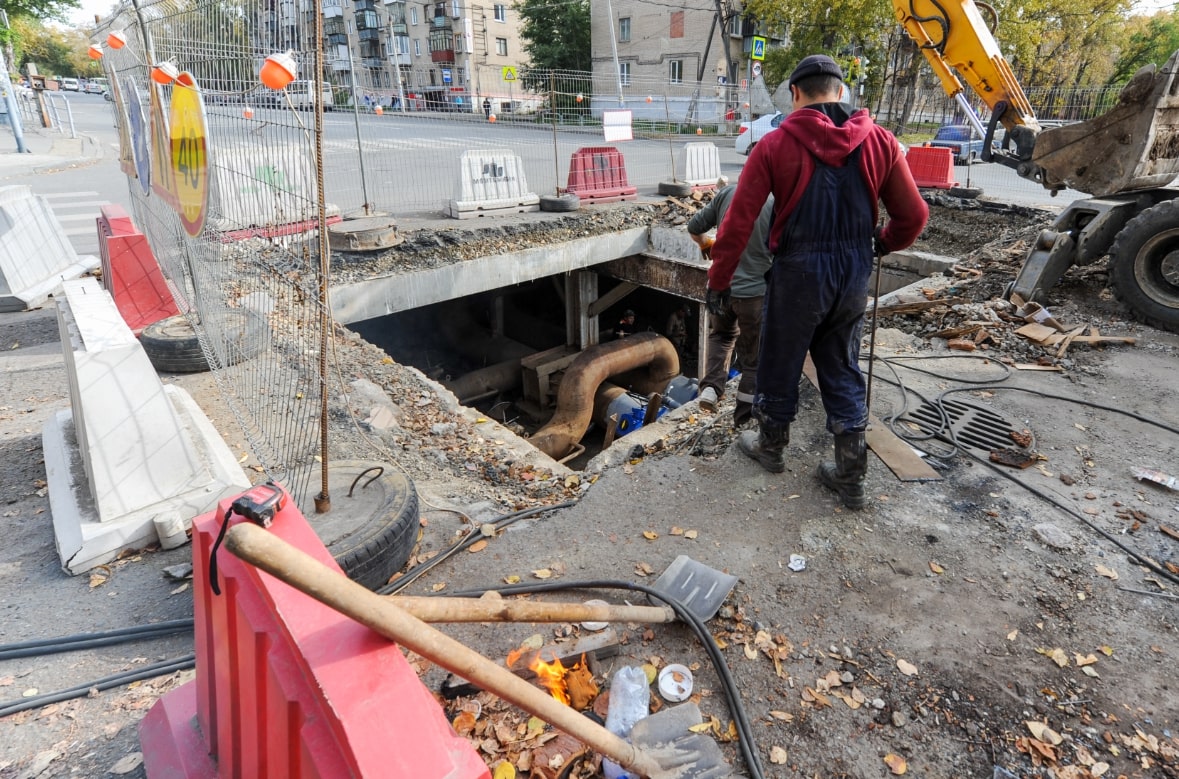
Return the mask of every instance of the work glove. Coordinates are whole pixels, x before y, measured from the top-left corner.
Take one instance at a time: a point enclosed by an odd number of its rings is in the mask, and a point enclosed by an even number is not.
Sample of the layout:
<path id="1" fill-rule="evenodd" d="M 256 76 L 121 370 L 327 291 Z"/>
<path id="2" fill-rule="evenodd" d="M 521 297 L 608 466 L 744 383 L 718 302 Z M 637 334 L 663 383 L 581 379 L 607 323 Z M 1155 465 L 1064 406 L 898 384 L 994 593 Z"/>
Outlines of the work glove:
<path id="1" fill-rule="evenodd" d="M 719 291 L 709 288 L 706 290 L 705 305 L 709 313 L 719 317 L 727 314 L 730 308 L 731 302 L 731 290 L 727 288 Z"/>

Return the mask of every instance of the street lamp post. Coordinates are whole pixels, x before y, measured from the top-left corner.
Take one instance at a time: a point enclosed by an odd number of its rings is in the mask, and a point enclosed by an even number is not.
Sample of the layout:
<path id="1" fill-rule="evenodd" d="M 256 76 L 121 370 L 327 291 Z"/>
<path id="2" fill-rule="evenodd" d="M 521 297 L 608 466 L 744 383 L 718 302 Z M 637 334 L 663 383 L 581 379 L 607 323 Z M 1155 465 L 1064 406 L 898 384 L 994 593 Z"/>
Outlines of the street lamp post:
<path id="1" fill-rule="evenodd" d="M 25 144 L 21 119 L 7 65 L 7 59 L 4 52 L 0 49 L 0 77 L 6 103 L 10 125 L 12 129 L 18 153 L 28 153 L 29 151 Z M 9 20 L 6 12 L 0 9 L 0 18 L 3 22 L 5 28 L 9 28 Z"/>

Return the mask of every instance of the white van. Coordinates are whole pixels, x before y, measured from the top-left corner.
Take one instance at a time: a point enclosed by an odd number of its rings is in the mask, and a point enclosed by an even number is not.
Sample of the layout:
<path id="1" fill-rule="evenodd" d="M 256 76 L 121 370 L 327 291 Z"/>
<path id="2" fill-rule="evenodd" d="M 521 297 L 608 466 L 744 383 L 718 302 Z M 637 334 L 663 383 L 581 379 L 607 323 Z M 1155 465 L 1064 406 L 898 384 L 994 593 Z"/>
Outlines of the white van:
<path id="1" fill-rule="evenodd" d="M 290 83 L 287 89 L 292 104 L 296 109 L 309 110 L 314 109 L 314 82 L 309 80 L 297 80 Z M 330 84 L 324 83 L 322 87 L 324 110 L 331 111 L 334 107 L 334 101 L 332 88 Z"/>
<path id="2" fill-rule="evenodd" d="M 69 91 L 80 92 L 80 87 L 79 81 L 77 78 L 67 77 L 63 77 L 60 81 L 59 88 L 63 91 Z"/>

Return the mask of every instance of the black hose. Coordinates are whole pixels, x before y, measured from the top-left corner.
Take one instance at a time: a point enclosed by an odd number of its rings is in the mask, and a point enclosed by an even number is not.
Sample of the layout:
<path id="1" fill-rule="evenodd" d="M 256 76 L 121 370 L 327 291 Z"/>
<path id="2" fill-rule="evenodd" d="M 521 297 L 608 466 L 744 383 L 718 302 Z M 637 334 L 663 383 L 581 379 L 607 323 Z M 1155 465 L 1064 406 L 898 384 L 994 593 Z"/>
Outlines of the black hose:
<path id="1" fill-rule="evenodd" d="M 492 590 L 503 595 L 512 595 L 575 589 L 622 589 L 644 593 L 663 602 L 672 608 L 680 620 L 690 626 L 705 649 L 717 672 L 726 695 L 731 713 L 738 732 L 738 747 L 752 779 L 764 779 L 764 771 L 756 750 L 751 726 L 734 679 L 724 658 L 703 621 L 680 602 L 667 594 L 646 585 L 618 580 L 591 580 L 587 581 L 526 584 L 453 593 L 450 597 L 479 597 L 484 593 Z"/>
<path id="2" fill-rule="evenodd" d="M 481 538 L 481 534 L 472 530 L 448 548 L 425 562 L 411 568 L 402 576 L 376 590 L 377 594 L 386 595 L 395 594 L 403 590 L 418 578 L 454 554 L 472 545 Z M 576 505 L 576 501 L 566 501 L 561 503 L 522 510 L 503 515 L 491 522 L 497 531 L 530 516 Z"/>
<path id="3" fill-rule="evenodd" d="M 183 619 L 99 632 L 73 635 L 59 638 L 33 640 L 0 645 L 0 660 L 23 658 L 115 645 L 132 641 L 156 638 L 193 630 L 194 623 L 192 619 Z"/>
<path id="4" fill-rule="evenodd" d="M 942 358 L 995 360 L 988 358 L 963 355 L 917 355 L 881 359 L 893 370 L 896 381 L 883 380 L 899 388 L 904 399 L 903 408 L 907 408 L 908 393 L 912 393 L 937 409 L 941 420 L 939 429 L 923 436 L 914 436 L 894 425 L 904 411 L 889 417 L 890 429 L 902 439 L 911 442 L 941 436 L 949 440 L 954 450 L 949 454 L 936 454 L 940 457 L 948 457 L 957 452 L 961 452 L 1077 520 L 1129 555 L 1136 563 L 1175 584 L 1179 584 L 1179 577 L 1146 556 L 1138 553 L 1114 535 L 1099 527 L 1083 515 L 1045 491 L 1025 482 L 1006 470 L 998 467 L 987 458 L 980 457 L 959 443 L 944 404 L 945 398 L 955 393 L 987 391 L 1014 391 L 1118 414 L 1179 436 L 1179 429 L 1159 420 L 1133 412 L 1099 403 L 1023 387 L 973 383 L 967 387 L 951 388 L 940 393 L 932 402 L 919 392 L 905 386 L 893 368 L 893 361 L 901 359 L 933 359 Z M 931 371 L 906 365 L 902 367 L 939 378 L 968 382 Z"/>
<path id="5" fill-rule="evenodd" d="M 195 654 L 160 662 L 142 667 L 132 671 L 126 671 L 91 682 L 55 692 L 0 703 L 0 717 L 5 717 L 18 712 L 88 695 L 92 689 L 100 691 L 142 680 L 194 667 L 195 663 Z"/>

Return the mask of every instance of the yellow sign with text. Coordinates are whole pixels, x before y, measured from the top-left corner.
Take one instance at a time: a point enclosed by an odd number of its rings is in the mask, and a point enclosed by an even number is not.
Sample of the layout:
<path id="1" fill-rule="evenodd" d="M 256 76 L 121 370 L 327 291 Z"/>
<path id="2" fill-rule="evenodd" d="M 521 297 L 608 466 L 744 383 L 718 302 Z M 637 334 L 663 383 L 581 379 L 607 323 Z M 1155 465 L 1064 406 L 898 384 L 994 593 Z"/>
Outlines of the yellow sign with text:
<path id="1" fill-rule="evenodd" d="M 182 73 L 172 91 L 170 118 L 170 158 L 176 201 L 175 208 L 188 235 L 195 237 L 201 233 L 207 216 L 208 190 L 207 132 L 203 101 L 195 80 L 189 73 Z"/>

